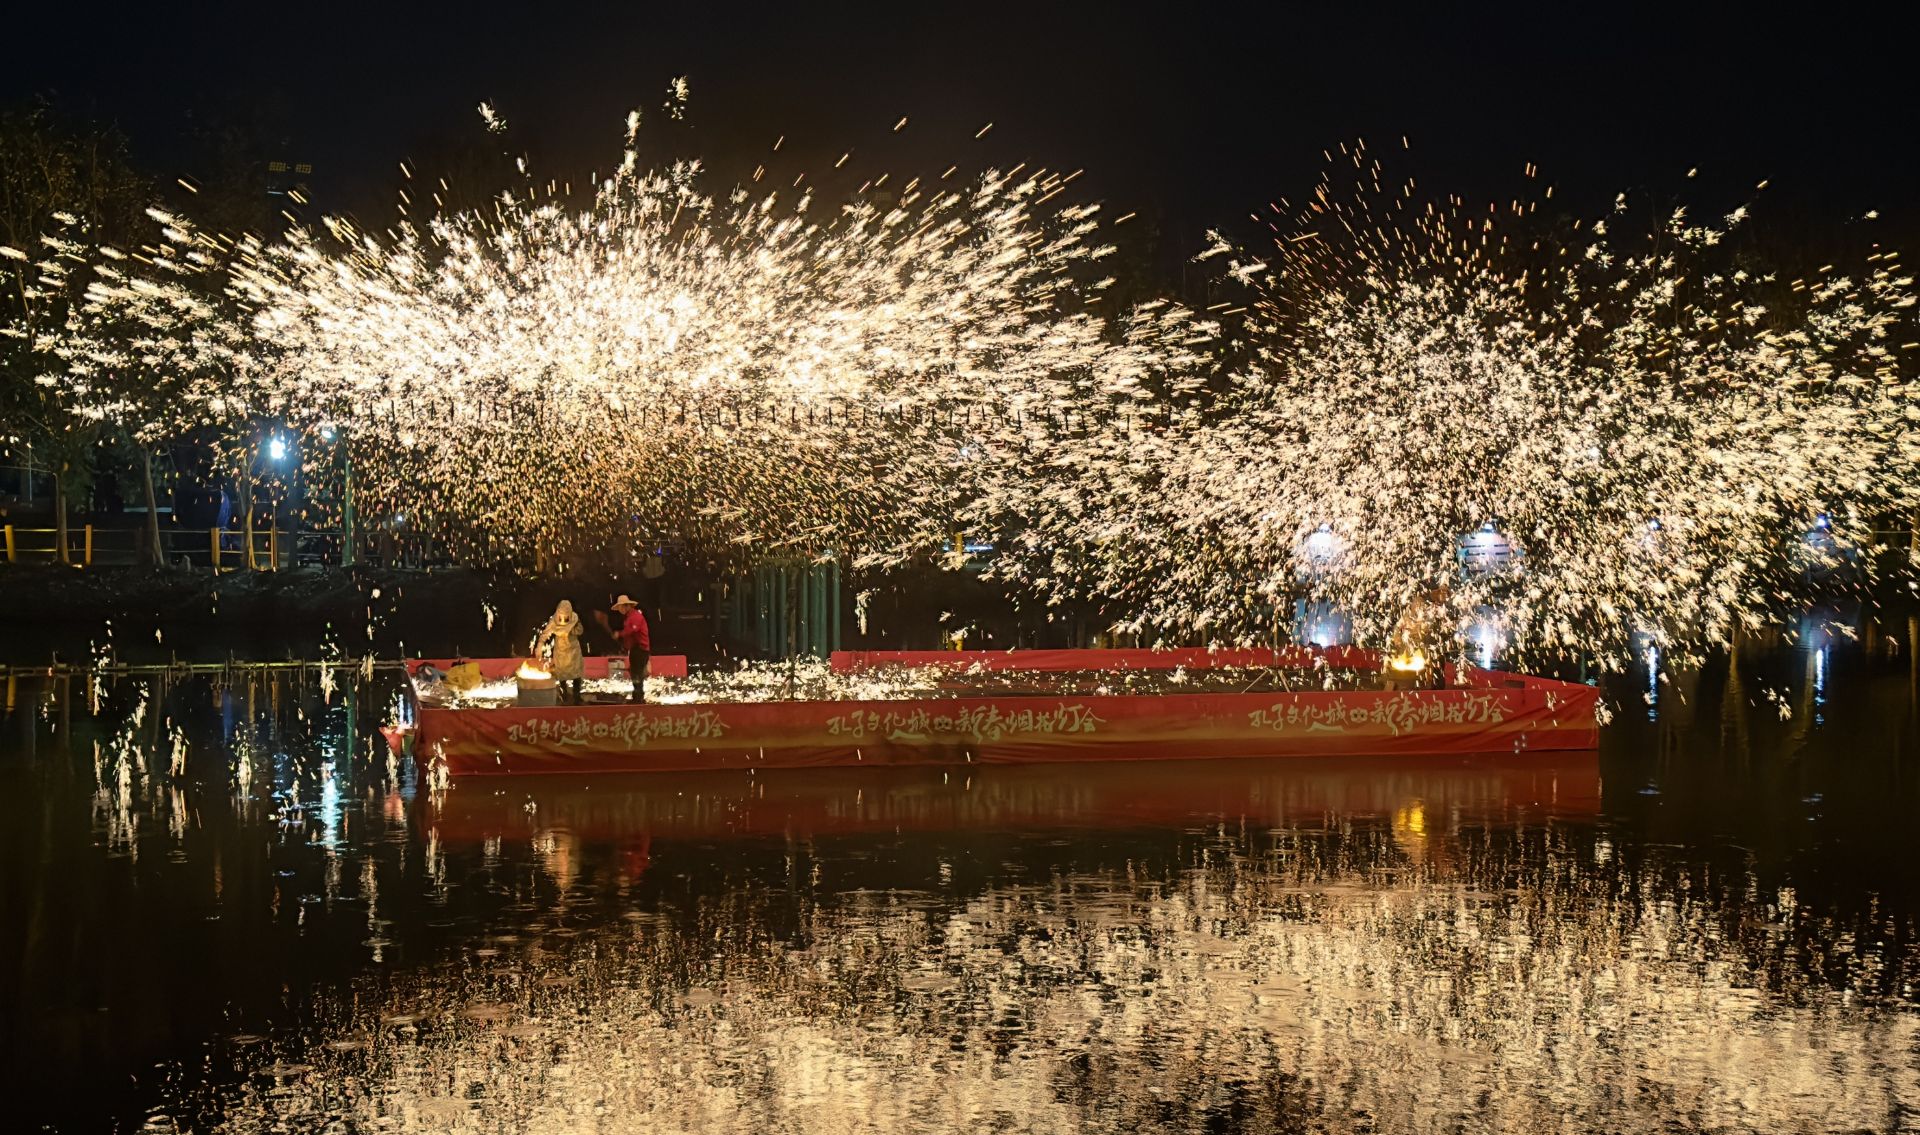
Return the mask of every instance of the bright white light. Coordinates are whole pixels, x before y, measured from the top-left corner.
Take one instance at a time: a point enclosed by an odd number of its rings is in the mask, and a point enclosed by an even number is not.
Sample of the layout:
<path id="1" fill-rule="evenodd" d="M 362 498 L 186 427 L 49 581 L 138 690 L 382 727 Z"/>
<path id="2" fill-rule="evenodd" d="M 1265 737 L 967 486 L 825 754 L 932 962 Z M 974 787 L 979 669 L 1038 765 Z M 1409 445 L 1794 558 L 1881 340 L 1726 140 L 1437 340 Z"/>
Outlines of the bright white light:
<path id="1" fill-rule="evenodd" d="M 268 450 L 270 458 L 275 461 L 284 460 L 287 454 L 287 445 L 281 437 L 276 435 L 269 439 Z"/>

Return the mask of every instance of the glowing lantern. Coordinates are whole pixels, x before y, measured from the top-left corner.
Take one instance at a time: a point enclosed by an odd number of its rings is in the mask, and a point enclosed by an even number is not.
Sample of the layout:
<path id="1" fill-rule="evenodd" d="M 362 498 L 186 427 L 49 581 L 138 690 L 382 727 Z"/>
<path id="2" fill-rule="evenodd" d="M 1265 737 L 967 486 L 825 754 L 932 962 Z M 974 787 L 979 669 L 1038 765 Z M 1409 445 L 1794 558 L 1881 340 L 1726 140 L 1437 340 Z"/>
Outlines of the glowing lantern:
<path id="1" fill-rule="evenodd" d="M 1472 576 L 1484 576 L 1515 569 L 1519 566 L 1521 552 L 1508 536 L 1502 533 L 1495 522 L 1487 521 L 1477 529 L 1461 537 L 1457 545 L 1457 558 L 1465 575 Z"/>
<path id="2" fill-rule="evenodd" d="M 1299 585 L 1310 588 L 1334 579 L 1345 569 L 1349 543 L 1334 531 L 1331 524 L 1323 522 L 1298 543 L 1295 558 L 1295 578 Z M 1350 644 L 1353 640 L 1352 619 L 1331 600 L 1320 598 L 1301 598 L 1294 601 L 1294 638 L 1300 644 L 1324 647 Z"/>
<path id="3" fill-rule="evenodd" d="M 1302 539 L 1296 551 L 1297 577 L 1303 583 L 1326 579 L 1338 574 L 1344 567 L 1349 543 L 1334 531 L 1330 523 L 1321 523 L 1316 530 Z"/>
<path id="4" fill-rule="evenodd" d="M 1810 582 L 1844 582 L 1856 579 L 1860 573 L 1860 555 L 1857 547 L 1834 532 L 1831 514 L 1820 513 L 1794 553 L 1793 558 L 1796 567 L 1803 572 Z"/>

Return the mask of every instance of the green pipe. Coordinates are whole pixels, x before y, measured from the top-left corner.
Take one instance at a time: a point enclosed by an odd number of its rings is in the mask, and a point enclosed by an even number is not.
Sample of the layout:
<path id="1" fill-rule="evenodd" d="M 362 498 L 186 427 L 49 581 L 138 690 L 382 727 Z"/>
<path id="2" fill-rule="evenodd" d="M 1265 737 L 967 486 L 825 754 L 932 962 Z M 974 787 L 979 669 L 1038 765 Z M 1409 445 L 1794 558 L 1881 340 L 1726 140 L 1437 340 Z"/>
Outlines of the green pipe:
<path id="1" fill-rule="evenodd" d="M 842 608 L 841 579 L 838 561 L 834 559 L 828 566 L 831 581 L 830 590 L 830 617 L 828 621 L 828 652 L 842 650 L 841 631 L 843 612 Z"/>

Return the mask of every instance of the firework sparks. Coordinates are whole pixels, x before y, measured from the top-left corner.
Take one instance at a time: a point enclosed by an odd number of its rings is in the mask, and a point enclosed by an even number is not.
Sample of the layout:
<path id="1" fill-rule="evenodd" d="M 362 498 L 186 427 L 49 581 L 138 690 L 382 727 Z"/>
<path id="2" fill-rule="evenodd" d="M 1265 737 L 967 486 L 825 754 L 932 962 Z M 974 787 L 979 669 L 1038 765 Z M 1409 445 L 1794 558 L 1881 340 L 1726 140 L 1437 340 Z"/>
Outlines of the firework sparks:
<path id="1" fill-rule="evenodd" d="M 1911 317 L 1912 281 L 1884 262 L 1791 285 L 1746 273 L 1724 247 L 1746 208 L 1712 227 L 1676 210 L 1637 247 L 1608 234 L 1629 227 L 1626 209 L 1572 234 L 1584 251 L 1525 221 L 1533 210 L 1512 204 L 1513 230 L 1456 200 L 1425 202 L 1357 147 L 1342 154 L 1357 194 L 1343 203 L 1329 179 L 1288 227 L 1275 220 L 1271 252 L 1252 258 L 1221 239 L 1209 251 L 1252 296 L 1226 398 L 1129 437 L 1095 436 L 1059 458 L 1069 475 L 1018 483 L 986 513 L 1032 517 L 999 570 L 1043 594 L 1118 597 L 1134 612 L 1121 626 L 1150 636 L 1256 642 L 1287 632 L 1296 598 L 1347 612 L 1362 642 L 1385 642 L 1419 596 L 1436 596 L 1462 650 L 1475 633 L 1523 655 L 1592 652 L 1620 664 L 1638 634 L 1676 659 L 1767 621 L 1796 595 L 1795 582 L 1861 550 L 1876 518 L 1912 507 L 1915 406 L 1892 345 Z M 1813 547 L 1797 538 L 1826 515 L 1856 541 Z M 1335 563 L 1314 553 L 1316 533 L 1339 547 Z"/>
<path id="2" fill-rule="evenodd" d="M 156 368 L 204 377 L 181 394 L 208 421 L 287 420 L 295 429 L 347 427 L 365 497 L 415 525 L 460 535 L 464 554 L 522 563 L 653 541 L 666 532 L 728 554 L 899 555 L 949 528 L 969 465 L 958 457 L 964 437 L 929 441 L 927 424 L 1012 434 L 1100 384 L 1136 385 L 1171 362 L 1198 365 L 1186 342 L 1205 337 L 1185 312 L 1163 307 L 1110 319 L 1084 313 L 1100 287 L 1081 269 L 1103 257 L 1096 206 L 1052 203 L 1056 178 L 988 172 L 972 185 L 911 192 L 884 206 L 857 197 L 826 207 L 810 192 L 707 196 L 697 162 L 643 171 L 634 149 L 584 208 L 527 190 L 374 235 L 337 220 L 272 243 L 207 234 L 183 218 L 155 213 L 162 235 L 141 272 L 97 257 L 81 308 L 56 343 L 61 382 L 84 415 L 121 413 L 113 373 Z M 140 328 L 130 349 L 119 328 Z"/>
<path id="3" fill-rule="evenodd" d="M 1288 632 L 1296 600 L 1343 613 L 1361 642 L 1388 642 L 1419 600 L 1454 645 L 1627 660 L 1638 635 L 1675 660 L 1772 618 L 1808 576 L 1872 563 L 1874 520 L 1913 505 L 1916 409 L 1899 360 L 1911 343 L 1912 284 L 1891 253 L 1785 280 L 1754 269 L 1731 249 L 1749 206 L 1702 224 L 1681 207 L 1648 224 L 1622 195 L 1611 216 L 1556 227 L 1526 198 L 1477 209 L 1455 196 L 1429 197 L 1356 144 L 1329 154 L 1337 170 L 1299 206 L 1281 199 L 1260 216 L 1272 245 L 1256 256 L 1219 237 L 1203 254 L 1243 296 L 1214 306 L 1231 331 L 1163 300 L 1103 315 L 1099 210 L 1058 198 L 1072 178 L 1035 170 L 913 181 L 886 203 L 857 191 L 829 207 L 811 190 L 706 194 L 697 161 L 643 169 L 632 116 L 621 167 L 581 207 L 535 185 L 377 235 L 336 220 L 273 243 L 211 234 L 161 212 L 157 243 L 128 254 L 53 235 L 31 268 L 55 291 L 87 272 L 84 301 L 42 345 L 77 412 L 101 418 L 140 411 L 116 373 L 179 374 L 169 389 L 203 421 L 345 425 L 368 498 L 453 542 L 455 554 L 534 567 L 650 544 L 666 533 L 727 559 L 795 553 L 871 567 L 936 552 L 954 530 L 989 534 L 1003 551 L 994 571 L 1037 602 L 1096 599 L 1124 630 L 1167 641 L 1252 644 Z M 1827 541 L 1796 542 L 1817 519 Z"/>

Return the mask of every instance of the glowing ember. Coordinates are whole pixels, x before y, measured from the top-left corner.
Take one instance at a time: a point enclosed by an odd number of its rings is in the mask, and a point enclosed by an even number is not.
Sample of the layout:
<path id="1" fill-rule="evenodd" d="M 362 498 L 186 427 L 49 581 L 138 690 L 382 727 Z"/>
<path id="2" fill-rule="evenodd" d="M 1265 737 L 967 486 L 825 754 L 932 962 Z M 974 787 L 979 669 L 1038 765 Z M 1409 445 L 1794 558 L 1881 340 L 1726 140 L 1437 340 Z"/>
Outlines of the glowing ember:
<path id="1" fill-rule="evenodd" d="M 534 659 L 529 659 L 522 662 L 514 673 L 517 681 L 544 681 L 551 680 L 551 674 L 547 671 L 539 668 Z"/>

